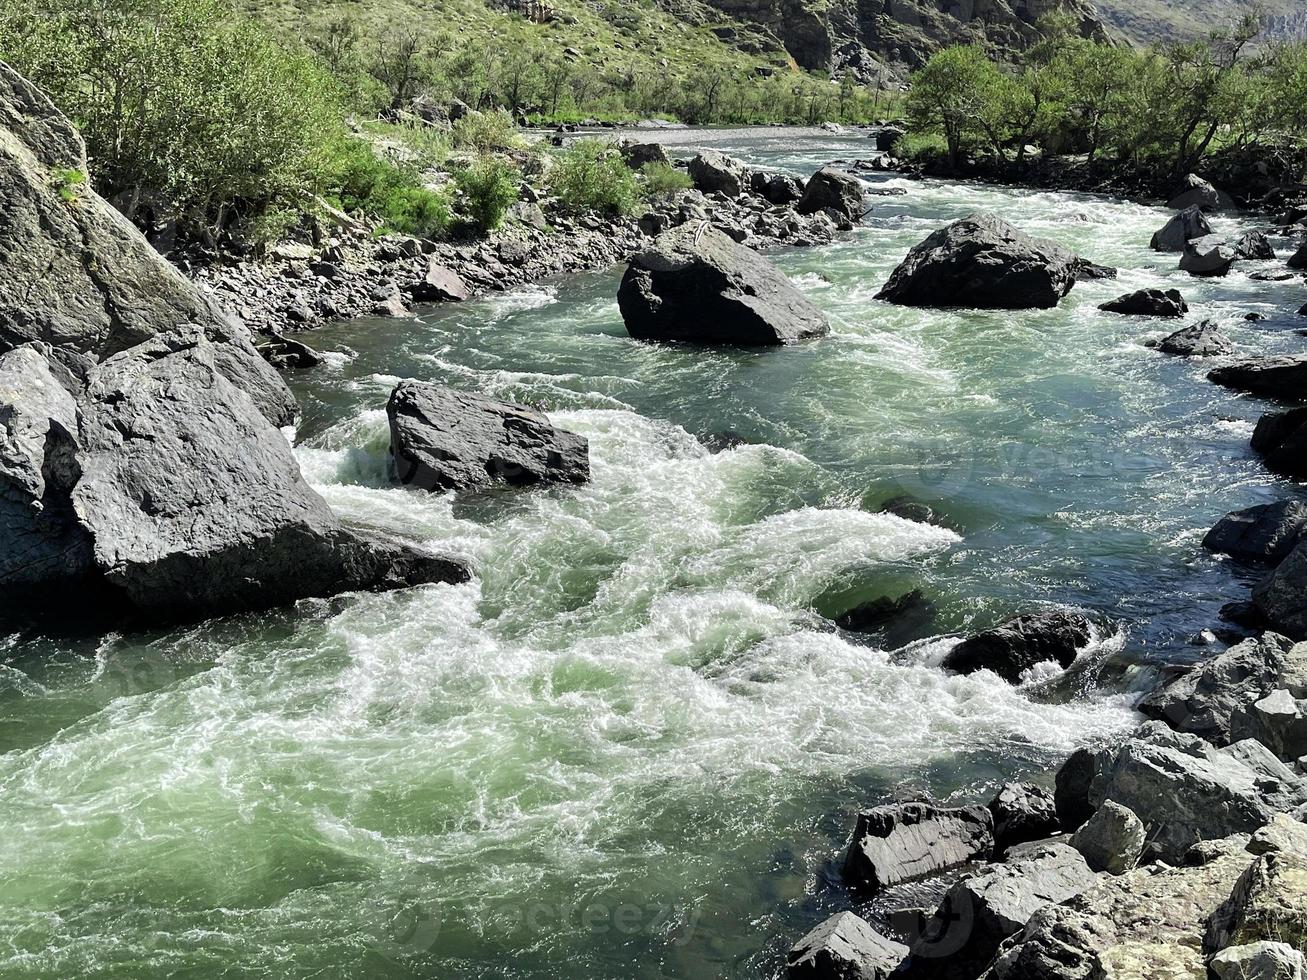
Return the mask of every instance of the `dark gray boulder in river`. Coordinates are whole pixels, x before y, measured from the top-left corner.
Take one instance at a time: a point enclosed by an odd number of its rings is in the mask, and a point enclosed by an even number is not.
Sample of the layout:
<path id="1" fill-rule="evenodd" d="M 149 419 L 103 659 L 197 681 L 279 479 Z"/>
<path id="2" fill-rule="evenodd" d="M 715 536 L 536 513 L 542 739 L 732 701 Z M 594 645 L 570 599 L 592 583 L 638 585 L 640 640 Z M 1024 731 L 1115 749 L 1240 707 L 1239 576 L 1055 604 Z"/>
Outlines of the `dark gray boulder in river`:
<path id="1" fill-rule="evenodd" d="M 990 670 L 1012 683 L 1018 682 L 1024 672 L 1040 663 L 1054 661 L 1065 669 L 1074 661 L 1078 653 L 1092 638 L 1092 626 L 1084 616 L 1062 610 L 1019 616 L 995 628 L 976 635 L 955 646 L 944 658 L 942 665 L 946 670 L 967 674 L 984 669 Z"/>
<path id="2" fill-rule="evenodd" d="M 393 390 L 387 406 L 396 479 L 400 482 L 433 491 L 489 489 L 497 484 L 525 486 L 547 483 L 580 483 L 590 479 L 588 441 L 578 434 L 555 428 L 544 414 L 529 408 L 423 382 L 405 381 Z"/>
<path id="3" fill-rule="evenodd" d="M 1213 234 L 1192 240 L 1186 244 L 1180 263 L 1179 268 L 1197 277 L 1224 277 L 1228 274 L 1233 264 L 1241 255 L 1223 236 Z"/>
<path id="4" fill-rule="evenodd" d="M 1173 197 L 1168 203 L 1168 207 L 1181 211 L 1195 206 L 1207 211 L 1219 211 L 1233 208 L 1234 204 L 1229 195 L 1218 189 L 1208 181 L 1194 174 L 1188 174 Z"/>
<path id="5" fill-rule="evenodd" d="M 1214 321 L 1206 320 L 1199 324 L 1179 330 L 1160 340 L 1146 342 L 1146 346 L 1156 349 L 1165 354 L 1184 357 L 1206 357 L 1226 355 L 1234 352 L 1235 346 Z"/>
<path id="6" fill-rule="evenodd" d="M 1255 231 L 1249 231 L 1235 241 L 1233 247 L 1242 259 L 1257 261 L 1269 261 L 1277 258 L 1273 247 L 1265 234 Z"/>
<path id="7" fill-rule="evenodd" d="M 1307 408 L 1298 408 L 1283 412 L 1267 413 L 1257 423 L 1251 442 L 1252 449 L 1263 457 L 1268 468 L 1281 475 L 1299 478 L 1307 478 Z"/>
<path id="8" fill-rule="evenodd" d="M 972 861 L 988 859 L 993 851 L 993 820 L 989 810 L 983 807 L 942 808 L 921 801 L 876 807 L 860 812 L 843 867 L 843 878 L 851 888 L 871 895 L 895 884 Z"/>
<path id="9" fill-rule="evenodd" d="M 293 396 L 272 367 L 256 351 L 247 330 L 222 313 L 210 299 L 164 260 L 124 216 L 90 189 L 85 146 L 72 125 L 41 92 L 0 61 L 0 200 L 5 201 L 0 226 L 0 352 L 29 341 L 41 341 L 100 360 L 185 324 L 197 324 L 214 344 L 211 355 L 218 370 L 252 398 L 268 419 L 279 426 L 292 423 L 297 411 Z"/>
<path id="10" fill-rule="evenodd" d="M 787 956 L 787 975 L 790 980 L 885 980 L 896 970 L 908 954 L 908 947 L 881 936 L 864 919 L 848 911 L 831 916 L 796 943 Z"/>
<path id="11" fill-rule="evenodd" d="M 1296 641 L 1307 640 L 1307 541 L 1301 541 L 1289 554 L 1253 591 L 1253 605 L 1268 628 L 1281 633 Z"/>
<path id="12" fill-rule="evenodd" d="M 1227 515 L 1204 537 L 1203 546 L 1212 552 L 1228 555 L 1242 562 L 1253 564 L 1276 565 L 1286 558 L 1299 541 L 1307 538 L 1307 503 L 1300 500 L 1286 500 L 1270 504 L 1256 506 Z"/>
<path id="13" fill-rule="evenodd" d="M 1178 253 L 1183 252 L 1188 242 L 1212 234 L 1212 229 L 1201 208 L 1196 205 L 1187 208 L 1177 214 L 1161 229 L 1153 235 L 1150 245 L 1153 251 Z"/>
<path id="14" fill-rule="evenodd" d="M 862 183 L 853 175 L 832 167 L 822 167 L 809 180 L 795 209 L 801 214 L 812 214 L 828 209 L 835 211 L 856 223 L 861 219 L 864 211 L 864 191 Z"/>
<path id="15" fill-rule="evenodd" d="M 1127 315 L 1162 317 L 1179 317 L 1188 313 L 1188 305 L 1178 290 L 1143 289 L 1120 297 L 1100 305 L 1099 310 Z"/>
<path id="16" fill-rule="evenodd" d="M 769 260 L 705 223 L 683 225 L 659 236 L 650 248 L 632 257 L 618 292 L 619 306 L 629 334 L 638 339 L 749 346 L 779 345 L 825 335 L 830 330 L 826 318 Z"/>
<path id="17" fill-rule="evenodd" d="M 1007 783 L 1002 786 L 996 795 L 987 805 L 993 818 L 995 843 L 995 853 L 1000 855 L 1011 846 L 1048 837 L 1056 833 L 1060 826 L 1054 797 L 1045 790 L 1034 784 Z"/>
<path id="18" fill-rule="evenodd" d="M 1221 386 L 1266 398 L 1290 402 L 1307 401 L 1307 357 L 1278 356 L 1259 358 L 1215 369 L 1208 374 L 1208 379 Z"/>
<path id="19" fill-rule="evenodd" d="M 876 298 L 907 306 L 1006 309 L 1052 308 L 1073 289 L 1080 272 L 1082 261 L 1070 251 L 1050 241 L 1032 237 L 992 213 L 976 213 L 935 232 L 908 253 Z"/>
<path id="20" fill-rule="evenodd" d="M 738 197 L 749 184 L 749 168 L 739 160 L 715 150 L 705 150 L 696 156 L 689 162 L 688 171 L 696 189 L 706 194 L 718 192 L 732 198 Z"/>

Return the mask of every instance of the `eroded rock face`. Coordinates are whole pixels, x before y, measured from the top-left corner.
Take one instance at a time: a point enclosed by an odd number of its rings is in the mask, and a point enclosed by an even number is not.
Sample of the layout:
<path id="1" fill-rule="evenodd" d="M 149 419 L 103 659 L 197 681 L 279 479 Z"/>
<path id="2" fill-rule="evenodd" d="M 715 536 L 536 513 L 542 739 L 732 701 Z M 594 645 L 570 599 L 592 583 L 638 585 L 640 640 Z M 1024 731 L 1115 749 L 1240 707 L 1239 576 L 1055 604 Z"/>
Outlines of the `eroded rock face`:
<path id="1" fill-rule="evenodd" d="M 582 436 L 554 427 L 544 414 L 528 408 L 432 384 L 405 381 L 394 389 L 387 404 L 395 475 L 399 482 L 432 491 L 489 489 L 497 484 L 528 486 L 549 483 L 581 483 L 590 479 L 588 441 Z"/>
<path id="2" fill-rule="evenodd" d="M 811 304 L 775 266 L 758 254 L 706 224 L 685 225 L 660 235 L 651 248 L 632 257 L 617 296 L 628 333 L 638 339 L 749 346 L 779 345 L 825 335 L 830 329 L 824 315 Z"/>
<path id="3" fill-rule="evenodd" d="M 1175 215 L 1164 227 L 1154 234 L 1150 244 L 1153 251 L 1182 253 L 1189 241 L 1212 234 L 1212 228 L 1199 206 L 1193 205 Z"/>
<path id="4" fill-rule="evenodd" d="M 1020 616 L 992 630 L 986 631 L 964 641 L 948 652 L 942 664 L 945 669 L 965 674 L 984 669 L 990 670 L 1012 683 L 1018 682 L 1024 672 L 1040 663 L 1052 661 L 1066 669 L 1075 659 L 1079 650 L 1088 644 L 1093 634 L 1091 625 L 1085 617 L 1062 610 Z"/>
<path id="5" fill-rule="evenodd" d="M 844 879 L 850 887 L 867 894 L 873 894 L 900 882 L 976 860 L 987 859 L 993 851 L 993 824 L 990 812 L 985 807 L 941 808 L 925 803 L 906 803 L 871 808 L 860 813 L 843 868 Z"/>
<path id="6" fill-rule="evenodd" d="M 130 222 L 89 188 L 84 144 L 69 122 L 38 89 L 0 62 L 0 198 L 6 203 L 0 215 L 0 351 L 34 340 L 102 359 L 186 324 L 196 324 L 215 346 L 212 354 L 216 368 L 252 398 L 266 417 L 276 425 L 288 425 L 297 413 L 292 395 L 273 369 L 257 353 L 246 330 L 222 313 L 213 302 L 157 254 Z"/>
<path id="7" fill-rule="evenodd" d="M 1031 237 L 995 215 L 980 212 L 941 229 L 911 250 L 876 298 L 907 306 L 1007 309 L 1052 308 L 1075 286 L 1082 262 L 1074 254 L 1050 241 Z"/>
<path id="8" fill-rule="evenodd" d="M 1307 975 L 1307 959 L 1301 951 L 1295 949 L 1285 942 L 1263 941 L 1228 947 L 1213 956 L 1210 962 L 1211 973 L 1219 980 L 1303 980 Z"/>
<path id="9" fill-rule="evenodd" d="M 832 916 L 803 937 L 791 950 L 787 958 L 787 969 L 789 980 L 882 980 L 894 972 L 908 954 L 907 946 L 883 937 L 861 918 L 850 911 Z"/>
<path id="10" fill-rule="evenodd" d="M 1230 947 L 1265 941 L 1283 942 L 1297 949 L 1307 949 L 1307 856 L 1296 853 L 1271 853 L 1258 856 L 1239 878 L 1228 899 L 1210 919 L 1204 939 L 1204 947 L 1210 953 Z"/>

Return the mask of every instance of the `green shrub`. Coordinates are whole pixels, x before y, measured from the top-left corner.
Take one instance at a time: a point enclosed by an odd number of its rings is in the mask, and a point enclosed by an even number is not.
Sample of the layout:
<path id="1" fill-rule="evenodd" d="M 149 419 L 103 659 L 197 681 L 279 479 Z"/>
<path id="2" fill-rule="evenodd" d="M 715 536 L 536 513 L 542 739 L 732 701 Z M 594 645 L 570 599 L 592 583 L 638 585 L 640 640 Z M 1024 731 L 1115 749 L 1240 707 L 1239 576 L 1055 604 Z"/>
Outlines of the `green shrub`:
<path id="1" fill-rule="evenodd" d="M 564 205 L 573 211 L 592 211 L 615 215 L 626 215 L 635 211 L 642 202 L 641 188 L 634 174 L 611 146 L 597 140 L 579 140 L 563 152 L 550 176 L 551 189 Z"/>
<path id="2" fill-rule="evenodd" d="M 86 182 L 86 174 L 77 168 L 53 170 L 50 176 L 50 183 L 53 188 L 65 202 L 71 204 L 77 201 Z"/>
<path id="3" fill-rule="evenodd" d="M 471 150 L 482 156 L 498 151 L 521 149 L 526 145 L 512 118 L 507 112 L 497 109 L 485 112 L 473 112 L 456 121 L 452 126 L 451 141 L 455 147 Z"/>
<path id="4" fill-rule="evenodd" d="M 389 231 L 435 239 L 446 231 L 450 223 L 450 211 L 446 196 L 423 187 L 417 171 L 378 157 L 369 143 L 363 140 L 346 137 L 336 142 L 328 169 L 332 201 L 345 211 L 369 215 L 379 223 L 379 232 Z"/>
<path id="5" fill-rule="evenodd" d="M 517 169 L 505 161 L 492 157 L 485 157 L 455 175 L 455 183 L 460 195 L 462 209 L 476 229 L 483 234 L 500 227 L 511 205 L 518 199 L 520 175 Z"/>
<path id="6" fill-rule="evenodd" d="M 693 187 L 693 182 L 687 173 L 676 168 L 669 164 L 661 162 L 652 162 L 644 164 L 641 171 L 646 187 L 650 194 L 659 195 L 687 189 Z"/>

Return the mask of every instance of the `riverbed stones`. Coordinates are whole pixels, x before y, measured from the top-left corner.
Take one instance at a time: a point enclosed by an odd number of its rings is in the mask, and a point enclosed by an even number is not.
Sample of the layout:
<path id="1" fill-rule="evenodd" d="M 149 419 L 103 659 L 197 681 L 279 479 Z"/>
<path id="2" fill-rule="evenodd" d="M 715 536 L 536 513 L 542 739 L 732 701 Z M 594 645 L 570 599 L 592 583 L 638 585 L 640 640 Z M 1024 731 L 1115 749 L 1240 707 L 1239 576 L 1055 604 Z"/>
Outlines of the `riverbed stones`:
<path id="1" fill-rule="evenodd" d="M 1046 842 L 1023 849 L 1020 857 L 988 868 L 955 884 L 948 892 L 912 947 L 909 976 L 928 978 L 974 977 L 986 968 L 1004 940 L 1019 932 L 1036 912 L 1047 906 L 1060 904 L 1097 885 L 1098 879 L 1079 852 L 1061 842 Z"/>
<path id="2" fill-rule="evenodd" d="M 1288 943 L 1275 941 L 1261 941 L 1253 943 L 1227 947 L 1214 955 L 1208 963 L 1211 974 L 1218 980 L 1307 980 L 1307 960 L 1302 952 L 1291 947 Z"/>
<path id="3" fill-rule="evenodd" d="M 1070 845 L 1082 854 L 1089 867 L 1095 871 L 1119 875 L 1132 870 L 1139 861 L 1146 839 L 1146 830 L 1142 821 L 1128 808 L 1108 799 L 1070 839 Z"/>
<path id="4" fill-rule="evenodd" d="M 1174 289 L 1163 290 L 1151 288 L 1137 291 L 1100 305 L 1099 310 L 1127 315 L 1159 317 L 1181 317 L 1188 313 L 1189 309 L 1188 305 L 1179 291 Z"/>
<path id="5" fill-rule="evenodd" d="M 822 167 L 807 181 L 803 194 L 796 206 L 796 211 L 801 214 L 813 214 L 827 210 L 833 211 L 855 223 L 861 220 L 864 210 L 864 190 L 861 181 L 849 173 L 830 167 Z"/>
<path id="6" fill-rule="evenodd" d="M 1307 357 L 1274 356 L 1254 359 L 1215 369 L 1207 377 L 1216 384 L 1238 391 L 1274 400 L 1297 402 L 1307 401 Z"/>
<path id="7" fill-rule="evenodd" d="M 1146 345 L 1168 355 L 1183 357 L 1207 357 L 1227 355 L 1234 352 L 1235 346 L 1215 321 L 1205 320 L 1199 324 L 1181 329 L 1160 340 L 1150 341 Z"/>
<path id="8" fill-rule="evenodd" d="M 394 389 L 387 404 L 395 478 L 404 484 L 433 492 L 446 491 L 485 490 L 497 485 L 526 486 L 554 483 L 580 484 L 590 478 L 588 443 L 584 437 L 555 427 L 544 414 L 529 408 L 438 385 L 405 380 Z"/>
<path id="9" fill-rule="evenodd" d="M 1233 264 L 1240 256 L 1234 247 L 1222 236 L 1212 234 L 1187 242 L 1179 265 L 1180 269 L 1196 277 L 1224 277 L 1228 274 Z"/>
<path id="10" fill-rule="evenodd" d="M 410 284 L 408 291 L 413 301 L 426 303 L 449 302 L 463 302 L 470 298 L 470 288 L 456 272 L 440 262 L 436 257 L 430 257 L 421 277 Z"/>
<path id="11" fill-rule="evenodd" d="M 1051 661 L 1064 668 L 1070 666 L 1082 648 L 1090 642 L 1093 632 L 1091 624 L 1084 616 L 1064 610 L 1053 610 L 1019 616 L 993 629 L 985 631 L 963 641 L 945 655 L 942 666 L 947 670 L 966 675 L 986 668 L 1011 683 L 1018 683 L 1025 672 L 1038 664 Z"/>
<path id="12" fill-rule="evenodd" d="M 1153 251 L 1182 253 L 1190 240 L 1201 238 L 1212 233 L 1212 228 L 1200 207 L 1193 205 L 1178 213 L 1168 221 L 1166 225 L 1153 235 L 1150 246 Z"/>
<path id="13" fill-rule="evenodd" d="M 1215 553 L 1227 555 L 1243 563 L 1274 566 L 1283 561 L 1301 540 L 1307 539 L 1307 502 L 1295 498 L 1256 506 L 1228 514 L 1206 535 L 1202 543 L 1204 548 Z"/>
<path id="14" fill-rule="evenodd" d="M 901 882 L 989 857 L 994 849 L 993 821 L 989 810 L 983 807 L 941 808 L 922 801 L 876 807 L 860 812 L 843 867 L 843 879 L 854 890 L 867 894 L 874 894 Z"/>
<path id="15" fill-rule="evenodd" d="M 0 352 L 33 340 L 85 354 L 97 361 L 188 324 L 197 325 L 213 345 L 214 366 L 255 401 L 261 412 L 275 425 L 290 425 L 297 412 L 293 396 L 273 368 L 258 354 L 245 327 L 231 319 L 155 251 L 127 218 L 90 188 L 85 146 L 74 128 L 48 98 L 8 66 L 0 62 L 0 197 L 5 203 L 0 239 Z"/>
<path id="16" fill-rule="evenodd" d="M 660 235 L 650 248 L 632 256 L 618 292 L 619 307 L 630 336 L 638 339 L 746 346 L 780 345 L 826 335 L 830 327 L 824 315 L 767 259 L 707 224 L 686 224 Z"/>
<path id="17" fill-rule="evenodd" d="M 1077 256 L 1053 242 L 1028 235 L 997 216 L 982 212 L 966 217 L 932 234 L 908 253 L 876 298 L 907 306 L 1007 309 L 1052 308 L 1073 288 L 1077 279 Z"/>
<path id="18" fill-rule="evenodd" d="M 1059 823 L 1056 805 L 1053 796 L 1039 786 L 1029 783 L 1008 783 L 1003 785 L 995 796 L 987 805 L 993 819 L 995 854 L 1002 854 L 1012 846 L 1049 837 L 1058 831 Z"/>
<path id="19" fill-rule="evenodd" d="M 1284 476 L 1307 479 L 1307 407 L 1283 412 L 1267 413 L 1257 423 L 1251 442 L 1252 449 L 1263 457 L 1265 465 L 1272 471 Z"/>
<path id="20" fill-rule="evenodd" d="M 1196 206 L 1205 211 L 1220 211 L 1229 209 L 1235 206 L 1229 196 L 1206 180 L 1194 174 L 1190 174 L 1185 177 L 1176 193 L 1168 203 L 1167 207 L 1180 211 Z"/>
<path id="21" fill-rule="evenodd" d="M 689 161 L 688 171 L 696 189 L 706 194 L 721 193 L 731 198 L 738 198 L 748 185 L 749 171 L 745 164 L 734 158 L 714 150 L 704 150 Z"/>
<path id="22" fill-rule="evenodd" d="M 908 947 L 884 937 L 856 914 L 847 911 L 833 915 L 802 938 L 790 951 L 787 957 L 787 975 L 790 980 L 885 980 L 896 970 L 908 954 Z"/>

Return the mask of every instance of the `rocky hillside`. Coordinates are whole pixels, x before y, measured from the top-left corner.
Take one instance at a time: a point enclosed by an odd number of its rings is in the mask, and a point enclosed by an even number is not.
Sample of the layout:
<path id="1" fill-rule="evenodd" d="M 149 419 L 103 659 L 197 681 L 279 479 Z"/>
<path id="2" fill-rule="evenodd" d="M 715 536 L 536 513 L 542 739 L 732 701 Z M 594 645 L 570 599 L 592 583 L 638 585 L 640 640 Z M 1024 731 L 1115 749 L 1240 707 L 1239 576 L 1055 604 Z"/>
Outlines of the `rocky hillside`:
<path id="1" fill-rule="evenodd" d="M 1282 38 L 1307 38 L 1307 12 L 1301 0 L 1096 0 L 1096 5 L 1106 23 L 1134 42 L 1144 44 L 1165 39 L 1189 39 L 1203 36 L 1213 29 L 1233 22 L 1250 13 L 1258 12 L 1264 15 L 1269 33 Z"/>

